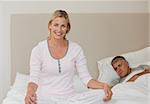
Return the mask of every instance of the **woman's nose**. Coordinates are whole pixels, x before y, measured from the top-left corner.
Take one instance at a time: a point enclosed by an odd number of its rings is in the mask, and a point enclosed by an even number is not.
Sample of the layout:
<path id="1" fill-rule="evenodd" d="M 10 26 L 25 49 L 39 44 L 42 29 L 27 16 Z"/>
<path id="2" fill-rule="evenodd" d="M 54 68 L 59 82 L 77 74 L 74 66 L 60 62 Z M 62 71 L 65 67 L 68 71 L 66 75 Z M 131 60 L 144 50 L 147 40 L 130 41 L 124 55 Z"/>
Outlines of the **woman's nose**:
<path id="1" fill-rule="evenodd" d="M 57 28 L 57 31 L 60 31 L 61 29 L 59 25 Z"/>
<path id="2" fill-rule="evenodd" d="M 58 31 L 62 31 L 62 27 L 60 26 L 58 26 Z"/>

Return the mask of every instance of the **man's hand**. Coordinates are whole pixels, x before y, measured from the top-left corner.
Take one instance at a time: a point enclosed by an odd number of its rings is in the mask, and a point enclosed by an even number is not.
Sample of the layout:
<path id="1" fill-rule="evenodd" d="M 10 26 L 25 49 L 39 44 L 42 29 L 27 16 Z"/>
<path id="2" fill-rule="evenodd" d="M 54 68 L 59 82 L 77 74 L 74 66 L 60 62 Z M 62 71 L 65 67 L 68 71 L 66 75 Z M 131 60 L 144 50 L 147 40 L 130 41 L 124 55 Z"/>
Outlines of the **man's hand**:
<path id="1" fill-rule="evenodd" d="M 144 69 L 145 73 L 150 73 L 150 68 L 146 68 Z"/>

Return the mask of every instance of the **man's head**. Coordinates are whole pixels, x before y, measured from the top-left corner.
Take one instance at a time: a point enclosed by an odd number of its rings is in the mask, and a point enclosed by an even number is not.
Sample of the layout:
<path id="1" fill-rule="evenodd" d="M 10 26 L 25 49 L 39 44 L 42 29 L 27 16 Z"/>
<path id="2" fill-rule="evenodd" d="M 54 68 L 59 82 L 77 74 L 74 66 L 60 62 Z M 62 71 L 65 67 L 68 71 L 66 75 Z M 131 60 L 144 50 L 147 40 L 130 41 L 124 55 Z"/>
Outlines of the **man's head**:
<path id="1" fill-rule="evenodd" d="M 122 78 L 128 75 L 131 71 L 128 63 L 126 59 L 122 56 L 117 56 L 113 58 L 111 62 L 111 64 L 114 69 L 121 78 Z"/>

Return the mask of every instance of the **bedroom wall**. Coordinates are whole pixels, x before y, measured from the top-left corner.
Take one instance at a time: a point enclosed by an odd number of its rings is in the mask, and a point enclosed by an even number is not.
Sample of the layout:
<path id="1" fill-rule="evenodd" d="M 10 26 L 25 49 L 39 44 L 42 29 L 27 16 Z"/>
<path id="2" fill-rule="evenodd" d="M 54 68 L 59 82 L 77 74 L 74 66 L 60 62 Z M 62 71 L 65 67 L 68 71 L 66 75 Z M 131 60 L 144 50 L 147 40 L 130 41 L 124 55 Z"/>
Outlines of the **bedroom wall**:
<path id="1" fill-rule="evenodd" d="M 4 44 L 4 41 L 2 41 L 2 37 L 6 37 L 1 34 L 4 34 L 3 28 L 2 24 L 1 25 L 0 23 L 0 37 L 1 37 L 0 40 L 0 51 L 3 53 L 1 54 L 0 55 L 1 58 L 2 56 L 3 55 L 5 51 L 2 51 L 4 47 L 2 44 Z M 0 22 L 1 24 L 3 19 L 3 7 L 1 3 L 0 6 Z M 1 63 L 4 61 L 0 60 L 0 70 L 1 68 L 0 72 L 0 76 L 3 76 L 3 70 L 2 70 L 4 67 L 5 66 Z M 0 96 L 4 96 L 1 94 L 3 94 L 3 90 L 4 89 L 0 88 Z M 0 85 L 4 84 L 3 83 L 2 79 L 1 81 L 0 79 Z M 1 100 L 1 99 L 0 98 L 0 100 Z"/>
<path id="2" fill-rule="evenodd" d="M 136 1 L 132 0 L 133 1 L 123 0 L 111 0 L 99 1 L 95 0 L 89 1 L 71 1 L 69 0 L 64 2 L 64 0 L 51 0 L 51 2 L 48 2 L 47 0 L 31 2 L 29 1 L 21 0 L 24 2 L 20 2 L 15 0 L 7 1 L 9 0 L 2 0 L 4 1 L 0 1 L 0 53 L 1 51 L 0 58 L 0 85 L 0 104 L 2 99 L 2 98 L 6 96 L 6 93 L 9 89 L 11 81 L 12 66 L 11 58 L 13 57 L 11 51 L 13 50 L 10 43 L 12 42 L 10 36 L 12 37 L 11 28 L 11 18 L 13 15 L 24 14 L 47 14 L 59 8 L 65 9 L 71 13 L 83 14 L 98 13 L 102 14 L 116 13 L 120 15 L 120 13 L 124 14 L 125 13 L 138 14 L 142 14 L 142 19 L 147 11 L 147 0 L 140 0 Z M 124 49 L 119 50 L 115 50 L 120 53 L 121 52 L 125 52 L 131 50 L 137 49 L 141 47 L 144 47 L 142 42 L 142 44 L 138 47 L 133 47 L 129 49 L 127 47 Z M 106 53 L 111 50 L 109 50 L 109 49 L 102 52 L 107 52 Z M 74 37 L 77 41 L 78 41 L 78 37 Z M 94 76 L 96 74 L 94 73 L 90 71 Z M 99 57 L 94 57 L 94 60 L 98 58 Z M 83 45 L 85 49 L 86 47 L 87 46 Z M 85 22 L 89 18 L 86 18 Z M 107 36 L 108 35 L 104 36 L 106 38 Z M 102 57 L 101 55 L 100 60 Z M 22 68 L 19 69 L 22 70 Z M 78 9 L 77 7 L 78 4 Z M 81 31 L 76 31 L 79 32 Z M 76 33 L 79 34 L 81 33 Z M 142 39 L 143 41 L 143 36 Z M 85 53 L 88 54 L 90 53 Z"/>
<path id="3" fill-rule="evenodd" d="M 10 71 L 7 70 L 10 70 L 10 63 L 11 65 L 10 60 L 10 35 L 7 34 L 6 23 L 8 22 L 5 22 L 7 18 L 6 19 L 5 10 L 5 5 L 4 7 L 3 3 L 0 2 L 0 104 L 1 104 L 2 99 L 5 95 L 8 90 L 9 87 L 7 86 L 10 86 L 10 76 L 9 78 L 10 74 Z"/>
<path id="4" fill-rule="evenodd" d="M 150 45 L 150 1 L 148 1 L 148 8 L 149 20 L 149 47 Z"/>

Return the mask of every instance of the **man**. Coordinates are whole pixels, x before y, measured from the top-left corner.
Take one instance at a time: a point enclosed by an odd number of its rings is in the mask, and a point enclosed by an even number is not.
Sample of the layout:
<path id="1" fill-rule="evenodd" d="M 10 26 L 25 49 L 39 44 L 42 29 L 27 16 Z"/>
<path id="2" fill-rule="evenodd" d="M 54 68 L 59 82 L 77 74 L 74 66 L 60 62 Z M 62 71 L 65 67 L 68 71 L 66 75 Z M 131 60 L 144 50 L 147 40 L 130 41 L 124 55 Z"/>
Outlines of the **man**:
<path id="1" fill-rule="evenodd" d="M 141 65 L 135 68 L 130 68 L 128 61 L 122 56 L 117 56 L 113 58 L 111 62 L 111 64 L 114 69 L 120 77 L 122 81 L 124 80 L 126 76 L 130 74 L 132 72 L 136 70 L 144 70 L 141 72 L 136 74 L 130 78 L 127 82 L 131 81 L 135 81 L 136 79 L 142 75 L 150 73 L 150 66 L 146 65 Z"/>

